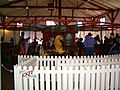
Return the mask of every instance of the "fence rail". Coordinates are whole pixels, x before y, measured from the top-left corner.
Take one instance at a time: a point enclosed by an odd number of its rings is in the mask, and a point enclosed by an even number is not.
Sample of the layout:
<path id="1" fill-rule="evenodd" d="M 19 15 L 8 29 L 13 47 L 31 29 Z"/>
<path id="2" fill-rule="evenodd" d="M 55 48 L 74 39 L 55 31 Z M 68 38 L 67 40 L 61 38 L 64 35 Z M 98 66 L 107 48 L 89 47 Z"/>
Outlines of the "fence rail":
<path id="1" fill-rule="evenodd" d="M 74 66 L 66 67 L 56 67 L 52 66 L 51 69 L 51 71 L 49 67 L 42 67 L 42 65 L 39 69 L 37 66 L 33 67 L 32 66 L 28 67 L 24 66 L 23 68 L 20 66 L 16 66 L 18 65 L 14 66 L 14 74 L 15 86 L 15 90 L 120 90 L 120 66 L 118 65 L 113 65 L 101 66 L 94 67 L 96 66 L 89 66 L 85 67 L 81 66 L 77 66 L 73 67 Z"/>

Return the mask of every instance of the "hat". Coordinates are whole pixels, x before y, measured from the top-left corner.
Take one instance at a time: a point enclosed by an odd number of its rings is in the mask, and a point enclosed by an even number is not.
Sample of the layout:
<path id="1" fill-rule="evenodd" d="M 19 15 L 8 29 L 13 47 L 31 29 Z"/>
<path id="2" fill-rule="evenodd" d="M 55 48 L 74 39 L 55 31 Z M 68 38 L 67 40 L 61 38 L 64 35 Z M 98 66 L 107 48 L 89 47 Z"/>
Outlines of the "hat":
<path id="1" fill-rule="evenodd" d="M 92 36 L 92 35 L 89 31 L 88 36 Z"/>

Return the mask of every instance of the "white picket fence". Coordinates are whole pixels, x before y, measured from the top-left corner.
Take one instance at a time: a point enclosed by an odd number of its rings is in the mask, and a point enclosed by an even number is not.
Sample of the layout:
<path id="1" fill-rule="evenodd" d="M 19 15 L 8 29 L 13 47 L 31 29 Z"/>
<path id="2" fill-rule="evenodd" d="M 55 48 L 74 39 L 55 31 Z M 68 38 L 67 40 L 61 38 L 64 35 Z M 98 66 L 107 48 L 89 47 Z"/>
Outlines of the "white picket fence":
<path id="1" fill-rule="evenodd" d="M 85 67 L 81 66 L 77 66 L 73 67 L 74 66 L 66 67 L 56 67 L 52 66 L 50 70 L 49 67 L 42 67 L 38 68 L 36 65 L 34 68 L 32 66 L 28 67 L 24 66 L 23 68 L 20 66 L 16 66 L 18 65 L 14 66 L 14 76 L 15 86 L 15 90 L 120 90 L 120 67 L 119 65 L 115 65 L 101 66 L 102 67 L 98 66 L 97 67 L 93 66 L 89 66 Z"/>
<path id="2" fill-rule="evenodd" d="M 54 66 L 58 67 L 59 66 L 86 66 L 101 65 L 112 65 L 112 64 L 116 65 L 116 64 L 120 65 L 120 54 L 116 55 L 110 55 L 102 56 L 86 57 L 87 56 L 81 57 L 77 56 L 71 57 L 73 56 L 67 57 L 69 56 L 63 57 L 65 56 L 60 57 L 59 55 L 59 57 L 55 56 L 56 57 L 50 56 L 43 56 L 45 57 L 41 56 L 39 57 L 37 56 L 18 56 L 18 65 L 23 66 L 34 66 L 32 67 L 36 66 L 40 67 L 42 66 L 46 67 L 47 66 L 51 67 Z"/>

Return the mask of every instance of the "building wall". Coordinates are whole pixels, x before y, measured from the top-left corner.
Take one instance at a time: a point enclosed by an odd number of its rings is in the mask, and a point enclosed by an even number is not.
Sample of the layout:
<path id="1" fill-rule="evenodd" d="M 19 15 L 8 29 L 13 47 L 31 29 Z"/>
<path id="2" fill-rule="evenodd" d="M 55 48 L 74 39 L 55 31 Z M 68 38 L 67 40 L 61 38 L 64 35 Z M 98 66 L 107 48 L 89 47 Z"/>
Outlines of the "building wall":
<path id="1" fill-rule="evenodd" d="M 16 44 L 17 44 L 19 40 L 19 31 L 8 30 L 4 30 L 4 33 L 3 30 L 0 30 L 0 36 L 5 36 L 4 37 L 5 40 L 4 41 L 9 43 L 11 38 L 12 37 L 13 37 L 15 45 Z M 0 38 L 1 40 L 1 37 Z"/>

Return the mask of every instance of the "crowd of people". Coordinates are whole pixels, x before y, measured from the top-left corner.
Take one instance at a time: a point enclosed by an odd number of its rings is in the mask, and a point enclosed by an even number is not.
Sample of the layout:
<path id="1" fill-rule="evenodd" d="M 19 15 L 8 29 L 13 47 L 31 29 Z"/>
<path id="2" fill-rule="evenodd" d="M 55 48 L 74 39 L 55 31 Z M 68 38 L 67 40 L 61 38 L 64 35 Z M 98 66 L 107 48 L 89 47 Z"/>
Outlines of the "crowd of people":
<path id="1" fill-rule="evenodd" d="M 110 33 L 110 37 L 108 37 L 104 36 L 104 40 L 100 39 L 99 35 L 96 35 L 94 38 L 92 34 L 93 33 L 89 33 L 83 38 L 77 38 L 75 41 L 75 47 L 78 49 L 74 51 L 76 52 L 74 52 L 73 47 L 69 45 L 69 42 L 72 43 L 70 42 L 74 43 L 74 42 L 70 40 L 73 40 L 73 38 L 69 40 L 69 39 L 62 40 L 62 43 L 60 39 L 59 42 L 61 42 L 61 43 L 63 47 L 62 47 L 63 49 L 62 50 L 67 53 L 70 53 L 70 51 L 73 50 L 73 52 L 71 52 L 74 55 L 82 56 L 83 55 L 101 55 L 116 54 L 120 53 L 120 37 L 117 32 L 115 35 L 114 33 Z M 17 44 L 17 49 L 15 50 L 18 55 L 40 55 L 44 55 L 45 52 L 47 52 L 48 48 L 45 48 L 44 44 L 40 45 L 38 43 L 35 38 L 32 43 L 29 43 L 30 37 L 26 38 L 24 38 L 25 33 L 23 32 L 21 32 L 21 34 L 18 45 Z M 52 43 L 50 43 L 50 45 L 54 50 L 59 46 L 55 46 L 57 45 L 55 42 L 55 38 L 53 39 L 52 37 Z M 14 43 L 14 39 L 12 37 L 10 40 L 10 43 Z M 4 42 L 4 37 L 1 37 L 1 42 Z M 64 49 L 65 45 L 67 48 Z M 66 42 L 66 45 L 63 44 Z M 73 36 L 68 35 L 71 37 Z M 77 52 L 77 54 L 74 54 L 75 53 Z M 69 50 L 66 49 L 68 48 Z M 43 51 L 41 50 L 45 50 Z M 42 52 L 42 54 L 40 53 Z M 46 53 L 45 55 L 47 55 Z"/>
<path id="2" fill-rule="evenodd" d="M 108 37 L 104 36 L 104 41 L 99 38 L 99 35 L 97 35 L 94 37 L 92 37 L 92 33 L 88 33 L 88 35 L 86 35 L 84 40 L 83 42 L 83 38 L 77 38 L 76 46 L 78 47 L 78 54 L 79 56 L 84 55 L 103 55 L 112 54 L 116 54 L 120 53 L 120 37 L 117 32 L 115 35 L 114 33 L 110 33 L 110 37 Z"/>

